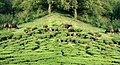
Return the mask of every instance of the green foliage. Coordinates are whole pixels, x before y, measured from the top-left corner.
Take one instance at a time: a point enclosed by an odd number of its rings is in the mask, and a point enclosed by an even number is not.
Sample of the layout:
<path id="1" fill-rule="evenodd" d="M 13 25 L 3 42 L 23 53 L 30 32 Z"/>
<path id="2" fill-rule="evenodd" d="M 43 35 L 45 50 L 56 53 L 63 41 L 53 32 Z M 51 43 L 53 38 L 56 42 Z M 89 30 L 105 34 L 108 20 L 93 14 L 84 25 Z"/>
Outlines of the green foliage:
<path id="1" fill-rule="evenodd" d="M 0 9 L 3 9 L 3 8 L 5 4 L 1 2 L 0 3 Z M 1 13 L 2 10 L 0 10 Z"/>
<path id="2" fill-rule="evenodd" d="M 76 22 L 76 20 L 61 16 L 59 15 L 61 14 L 51 14 L 51 16 L 49 15 L 44 17 L 40 19 L 35 20 L 35 22 L 33 22 L 25 23 L 18 26 L 21 28 L 17 29 L 0 30 L 0 40 L 2 36 L 7 38 L 4 39 L 3 37 L 2 40 L 0 42 L 0 64 L 3 65 L 11 64 L 12 65 L 16 64 L 25 65 L 29 65 L 27 64 L 34 65 L 40 65 L 38 64 L 45 65 L 69 65 L 86 65 L 90 63 L 91 64 L 100 65 L 104 64 L 109 65 L 116 64 L 114 65 L 119 65 L 120 61 L 120 56 L 119 43 L 120 41 L 119 34 L 106 34 L 102 32 L 106 30 L 104 30 L 100 28 L 94 27 L 88 24 L 86 24 L 82 22 Z M 72 27 L 69 28 L 75 30 L 75 32 L 68 32 L 68 29 L 64 28 L 63 28 L 59 25 L 63 24 L 61 23 L 72 24 Z M 58 31 L 52 31 L 48 30 L 51 28 L 58 28 Z M 47 28 L 43 28 L 42 25 L 45 24 L 49 26 Z M 33 30 L 32 29 L 33 27 L 37 27 L 37 29 Z M 93 40 L 94 35 L 97 39 L 95 40 Z M 70 35 L 70 36 L 66 34 L 67 33 L 71 34 Z M 28 31 L 28 33 L 24 32 L 27 31 Z M 74 34 L 76 35 L 71 35 Z M 91 35 L 90 33 L 91 31 Z"/>
<path id="3" fill-rule="evenodd" d="M 10 22 L 11 23 L 13 19 L 12 15 L 8 14 L 9 15 L 5 14 L 0 14 L 0 23 L 2 24 L 6 22 Z"/>
<path id="4" fill-rule="evenodd" d="M 22 38 L 22 34 L 18 34 L 20 33 L 16 34 L 11 38 L 18 40 L 16 39 L 18 39 Z"/>
<path id="5" fill-rule="evenodd" d="M 10 32 L 3 32 L 1 33 L 0 34 L 0 41 L 7 40 L 7 39 L 11 39 L 12 38 L 14 34 Z"/>
<path id="6" fill-rule="evenodd" d="M 42 0 L 36 0 L 32 1 L 28 0 L 7 0 L 9 1 L 5 0 L 6 1 L 2 0 L 0 2 L 0 27 L 2 27 L 1 25 L 6 22 L 10 22 L 20 24 L 32 21 L 36 19 L 37 18 L 43 17 L 45 15 L 49 13 L 49 14 L 54 11 L 59 12 L 66 14 L 66 13 L 71 15 L 75 17 L 74 18 L 78 19 L 82 21 L 87 22 L 93 25 L 94 26 L 96 26 L 102 28 L 108 28 L 108 24 L 109 25 L 110 25 L 109 27 L 114 27 L 114 26 L 118 27 L 117 23 L 115 22 L 116 23 L 112 23 L 110 22 L 118 21 L 120 16 L 119 13 L 119 9 L 120 7 L 118 6 L 119 4 L 119 0 L 44 0 L 46 1 Z M 70 15 L 69 17 L 71 17 Z"/>
<path id="7" fill-rule="evenodd" d="M 120 1 L 118 1 L 114 7 L 113 11 L 113 15 L 115 19 L 119 19 L 120 15 L 119 10 L 120 12 Z"/>
<path id="8" fill-rule="evenodd" d="M 120 37 L 115 36 L 117 37 L 113 38 L 113 40 L 111 40 L 115 43 L 113 44 L 119 44 L 120 46 Z"/>
<path id="9" fill-rule="evenodd" d="M 119 2 L 116 0 L 0 0 L 0 25 L 3 25 L 3 23 L 8 22 L 20 24 L 25 23 L 22 25 L 18 25 L 23 28 L 17 29 L 7 29 L 3 31 L 2 29 L 0 32 L 0 65 L 5 65 L 9 64 L 14 65 L 12 64 L 29 65 L 37 65 L 41 64 L 46 65 L 50 64 L 51 65 L 86 65 L 90 63 L 90 64 L 95 65 L 100 65 L 104 64 L 109 65 L 116 64 L 116 65 L 120 64 L 120 49 L 119 51 L 120 45 L 120 41 L 119 34 L 106 34 L 102 32 L 106 30 L 100 29 L 101 28 L 113 28 L 117 29 L 116 28 L 120 27 L 120 23 L 119 20 L 114 20 L 115 17 L 115 19 L 119 19 Z M 65 18 L 61 16 L 57 16 L 60 14 L 57 14 L 53 16 L 51 16 L 52 14 L 34 22 L 27 23 L 27 22 L 32 21 L 37 18 L 41 17 L 47 14 L 47 10 L 49 10 L 49 6 L 50 6 L 50 10 L 53 11 L 56 9 L 58 10 L 62 10 L 62 12 L 68 12 L 72 15 L 76 16 L 77 15 L 80 20 L 91 24 L 95 27 L 91 26 L 87 24 L 80 22 L 74 22 L 77 21 L 69 18 Z M 63 23 L 73 24 L 72 25 L 74 26 L 70 28 L 75 30 L 75 32 L 68 32 L 68 29 L 63 28 L 59 25 Z M 52 28 L 59 28 L 59 30 L 57 31 L 51 31 L 49 30 L 50 26 Z M 43 23 L 49 26 L 47 27 L 49 28 L 42 28 Z M 38 27 L 38 29 L 32 31 L 31 29 L 34 26 Z M 98 32 L 93 34 L 95 34 L 95 36 L 87 33 L 90 32 Z M 71 34 L 67 36 L 66 32 L 67 33 Z M 71 17 L 70 15 L 66 15 L 66 16 Z M 76 34 L 77 35 L 72 35 L 72 34 Z M 62 15 L 65 16 L 65 14 Z M 78 30 L 83 30 L 81 31 Z M 29 31 L 27 32 L 24 31 Z M 103 33 L 101 34 L 98 33 Z M 93 39 L 96 38 L 95 40 Z"/>

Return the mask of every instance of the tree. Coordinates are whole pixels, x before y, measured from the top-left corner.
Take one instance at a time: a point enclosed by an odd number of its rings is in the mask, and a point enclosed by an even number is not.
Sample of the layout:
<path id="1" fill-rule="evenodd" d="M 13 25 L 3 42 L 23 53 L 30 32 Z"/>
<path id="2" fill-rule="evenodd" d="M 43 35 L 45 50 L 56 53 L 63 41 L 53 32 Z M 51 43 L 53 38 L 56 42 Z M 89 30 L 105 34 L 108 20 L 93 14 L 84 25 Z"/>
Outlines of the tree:
<path id="1" fill-rule="evenodd" d="M 48 13 L 50 14 L 52 10 L 52 5 L 56 3 L 58 0 L 47 0 L 48 8 Z"/>
<path id="2" fill-rule="evenodd" d="M 74 11 L 74 18 L 77 18 L 77 13 L 78 5 L 78 1 L 76 0 L 71 0 L 70 4 L 71 2 L 71 7 Z"/>
<path id="3" fill-rule="evenodd" d="M 120 17 L 120 1 L 118 1 L 115 5 L 113 11 L 114 20 L 115 19 L 117 19 L 117 21 Z"/>
<path id="4" fill-rule="evenodd" d="M 5 4 L 0 1 L 0 12 L 3 12 L 4 10 L 4 6 Z"/>
<path id="5" fill-rule="evenodd" d="M 0 9 L 1 7 L 1 12 L 7 14 L 11 13 L 11 5 L 10 0 L 0 0 L 0 7 L 1 5 Z"/>
<path id="6" fill-rule="evenodd" d="M 74 11 L 73 15 L 74 13 L 74 18 L 77 18 L 77 13 L 78 5 L 78 1 L 76 0 L 63 0 L 59 1 L 61 2 L 60 6 L 62 6 L 60 7 L 64 9 L 62 10 L 69 10 L 67 11 L 72 10 Z"/>

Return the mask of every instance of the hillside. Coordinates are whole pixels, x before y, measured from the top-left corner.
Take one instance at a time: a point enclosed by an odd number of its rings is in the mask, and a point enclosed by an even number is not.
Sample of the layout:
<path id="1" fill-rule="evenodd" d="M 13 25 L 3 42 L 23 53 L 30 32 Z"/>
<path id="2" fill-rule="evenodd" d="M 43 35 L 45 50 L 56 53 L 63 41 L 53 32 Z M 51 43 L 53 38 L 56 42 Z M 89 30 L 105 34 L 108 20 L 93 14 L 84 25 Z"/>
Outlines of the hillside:
<path id="1" fill-rule="evenodd" d="M 81 22 L 81 21 L 66 17 L 65 17 L 61 14 L 57 13 L 53 13 L 51 14 L 46 16 L 39 19 L 35 20 L 32 22 L 22 24 L 17 27 L 20 29 L 5 29 L 0 31 L 0 65 L 82 65 L 119 65 L 120 63 L 120 40 L 119 34 L 115 33 L 116 34 L 112 33 L 105 34 L 104 32 L 105 30 L 100 28 L 94 27 L 88 24 Z M 61 27 L 61 24 L 69 24 L 73 25 L 69 28 L 68 29 Z"/>

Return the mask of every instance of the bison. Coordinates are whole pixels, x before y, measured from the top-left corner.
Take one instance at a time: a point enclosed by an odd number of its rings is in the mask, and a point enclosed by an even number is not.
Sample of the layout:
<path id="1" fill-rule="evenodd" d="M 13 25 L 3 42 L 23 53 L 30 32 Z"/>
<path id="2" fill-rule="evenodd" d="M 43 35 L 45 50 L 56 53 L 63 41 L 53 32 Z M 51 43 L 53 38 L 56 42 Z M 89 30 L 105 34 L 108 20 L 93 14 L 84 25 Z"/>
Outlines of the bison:
<path id="1" fill-rule="evenodd" d="M 68 32 L 75 32 L 75 30 L 73 29 L 68 29 Z"/>
<path id="2" fill-rule="evenodd" d="M 116 32 L 120 33 L 120 28 L 117 28 Z"/>
<path id="3" fill-rule="evenodd" d="M 4 26 L 4 28 L 9 28 L 9 23 L 5 23 Z"/>
<path id="4" fill-rule="evenodd" d="M 18 28 L 16 24 L 5 23 L 4 26 L 4 28 Z"/>
<path id="5" fill-rule="evenodd" d="M 113 33 L 114 31 L 115 30 L 111 28 L 107 28 L 109 29 L 106 29 L 105 33 Z"/>
<path id="6" fill-rule="evenodd" d="M 17 28 L 17 25 L 15 24 L 9 24 L 9 28 Z"/>
<path id="7" fill-rule="evenodd" d="M 32 27 L 32 31 L 37 29 L 37 27 L 34 27 L 33 29 Z"/>
<path id="8" fill-rule="evenodd" d="M 69 29 L 67 28 L 71 27 L 73 26 L 71 24 L 61 24 L 60 26 L 64 28 L 65 28 Z"/>

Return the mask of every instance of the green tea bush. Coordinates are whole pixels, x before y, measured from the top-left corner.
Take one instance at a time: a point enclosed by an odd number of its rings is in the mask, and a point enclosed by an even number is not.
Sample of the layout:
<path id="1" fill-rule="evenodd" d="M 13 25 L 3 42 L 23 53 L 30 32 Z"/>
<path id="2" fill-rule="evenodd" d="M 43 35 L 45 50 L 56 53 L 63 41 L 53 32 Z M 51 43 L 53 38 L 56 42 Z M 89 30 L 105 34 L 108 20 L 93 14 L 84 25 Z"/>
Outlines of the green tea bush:
<path id="1" fill-rule="evenodd" d="M 4 29 L 3 28 L 3 25 L 0 25 L 0 30 Z"/>
<path id="2" fill-rule="evenodd" d="M 18 34 L 20 33 L 16 34 L 11 38 L 13 39 L 17 39 L 15 40 L 22 38 L 22 34 Z"/>
<path id="3" fill-rule="evenodd" d="M 25 23 L 25 18 L 21 17 L 16 17 L 15 19 L 14 17 L 13 23 L 20 24 Z"/>
<path id="4" fill-rule="evenodd" d="M 24 49 L 30 50 L 34 50 L 39 48 L 38 44 L 35 43 L 35 41 L 31 42 L 30 42 L 24 46 L 26 46 L 26 48 Z"/>
<path id="5" fill-rule="evenodd" d="M 59 34 L 55 37 L 59 38 L 63 38 L 67 36 L 66 33 L 62 33 L 60 34 Z"/>
<path id="6" fill-rule="evenodd" d="M 0 23 L 4 23 L 8 22 L 11 23 L 13 19 L 12 15 L 8 14 L 0 14 Z"/>
<path id="7" fill-rule="evenodd" d="M 88 39 L 92 39 L 93 37 L 93 36 L 88 34 L 84 36 L 86 37 L 84 38 Z"/>
<path id="8" fill-rule="evenodd" d="M 34 30 L 34 32 L 33 30 L 34 34 L 40 34 L 42 32 L 38 30 Z"/>
<path id="9" fill-rule="evenodd" d="M 96 37 L 101 37 L 102 35 L 103 34 L 97 33 L 95 33 Z"/>
<path id="10" fill-rule="evenodd" d="M 107 44 L 113 44 L 113 41 L 111 40 L 104 40 L 104 43 Z"/>
<path id="11" fill-rule="evenodd" d="M 115 44 L 119 44 L 120 46 L 120 37 L 116 37 L 112 39 L 113 43 Z"/>
<path id="12" fill-rule="evenodd" d="M 86 53 L 90 55 L 99 55 L 100 54 L 97 50 L 97 49 L 92 46 L 87 46 L 86 49 Z"/>
<path id="13" fill-rule="evenodd" d="M 31 31 L 26 34 L 29 36 L 31 36 L 36 33 L 33 31 Z"/>
<path id="14" fill-rule="evenodd" d="M 82 32 L 84 30 L 79 29 L 75 29 L 77 33 L 78 32 Z"/>
<path id="15" fill-rule="evenodd" d="M 20 41 L 24 41 L 28 39 L 26 38 L 21 38 Z"/>
<path id="16" fill-rule="evenodd" d="M 5 36 L 0 36 L 0 41 L 4 40 L 8 40 L 7 39 Z"/>
<path id="17" fill-rule="evenodd" d="M 2 32 L 0 35 L 0 41 L 10 39 L 12 38 L 14 34 L 10 32 Z"/>
<path id="18" fill-rule="evenodd" d="M 93 40 L 89 39 L 80 39 L 81 43 L 83 44 L 87 44 L 91 42 Z"/>
<path id="19" fill-rule="evenodd" d="M 41 28 L 43 29 L 38 29 L 39 33 L 45 33 L 49 31 L 49 29 L 47 28 Z"/>
<path id="20" fill-rule="evenodd" d="M 21 37 L 23 38 L 28 38 L 29 36 L 30 35 L 26 35 L 26 34 Z"/>
<path id="21" fill-rule="evenodd" d="M 79 36 L 80 34 L 80 38 L 84 39 L 87 38 L 87 34 L 85 33 L 80 33 Z"/>
<path id="22" fill-rule="evenodd" d="M 36 35 L 32 35 L 39 39 L 44 39 L 49 37 L 48 34 L 34 34 Z"/>

